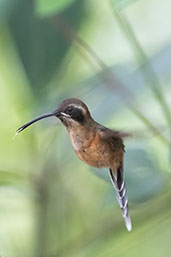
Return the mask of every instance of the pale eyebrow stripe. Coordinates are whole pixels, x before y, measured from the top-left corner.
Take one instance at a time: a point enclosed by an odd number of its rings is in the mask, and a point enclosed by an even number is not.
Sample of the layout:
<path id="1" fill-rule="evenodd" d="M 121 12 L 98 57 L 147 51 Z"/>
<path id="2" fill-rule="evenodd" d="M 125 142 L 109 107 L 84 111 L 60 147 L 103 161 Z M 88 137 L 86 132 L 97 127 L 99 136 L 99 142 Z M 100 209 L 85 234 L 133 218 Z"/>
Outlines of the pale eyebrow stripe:
<path id="1" fill-rule="evenodd" d="M 72 106 L 79 109 L 83 111 L 84 115 L 86 112 L 85 108 L 79 105 L 75 104 L 71 104 L 68 106 Z"/>

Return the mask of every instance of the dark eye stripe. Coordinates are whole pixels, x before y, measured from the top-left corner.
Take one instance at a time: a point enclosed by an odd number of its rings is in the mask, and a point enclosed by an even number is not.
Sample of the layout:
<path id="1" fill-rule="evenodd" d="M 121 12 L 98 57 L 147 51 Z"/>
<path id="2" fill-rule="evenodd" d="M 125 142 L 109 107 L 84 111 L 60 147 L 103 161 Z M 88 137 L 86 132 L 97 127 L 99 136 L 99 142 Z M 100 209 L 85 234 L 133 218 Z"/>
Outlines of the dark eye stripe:
<path id="1" fill-rule="evenodd" d="M 83 122 L 84 118 L 84 116 L 82 110 L 78 108 L 74 108 L 71 115 L 71 118 L 75 120 L 75 121 L 82 122 Z"/>
<path id="2" fill-rule="evenodd" d="M 65 111 L 66 114 L 69 114 L 72 119 L 79 122 L 83 122 L 84 118 L 84 116 L 83 111 L 79 108 L 72 106 L 68 106 Z"/>

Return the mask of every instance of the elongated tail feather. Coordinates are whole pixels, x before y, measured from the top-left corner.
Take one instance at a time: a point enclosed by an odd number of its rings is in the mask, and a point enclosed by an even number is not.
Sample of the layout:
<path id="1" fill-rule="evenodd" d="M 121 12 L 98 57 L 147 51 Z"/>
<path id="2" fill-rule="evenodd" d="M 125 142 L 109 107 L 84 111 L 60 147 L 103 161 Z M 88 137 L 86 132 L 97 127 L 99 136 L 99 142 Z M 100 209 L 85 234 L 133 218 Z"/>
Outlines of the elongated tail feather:
<path id="1" fill-rule="evenodd" d="M 126 188 L 123 176 L 123 172 L 121 168 L 121 166 L 117 171 L 117 173 L 112 171 L 112 169 L 109 169 L 109 175 L 112 183 L 116 192 L 116 196 L 121 209 L 122 209 L 122 214 L 125 221 L 125 225 L 126 225 L 128 231 L 131 231 L 132 227 L 131 221 L 129 213 L 128 200 L 126 193 Z"/>

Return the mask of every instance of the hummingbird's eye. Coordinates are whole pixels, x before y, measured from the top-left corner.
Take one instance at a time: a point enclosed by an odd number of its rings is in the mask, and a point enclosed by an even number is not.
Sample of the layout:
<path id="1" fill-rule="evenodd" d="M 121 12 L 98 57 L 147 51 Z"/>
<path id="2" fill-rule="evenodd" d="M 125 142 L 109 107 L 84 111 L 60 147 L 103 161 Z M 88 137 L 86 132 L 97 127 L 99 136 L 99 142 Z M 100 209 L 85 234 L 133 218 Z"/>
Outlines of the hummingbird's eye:
<path id="1" fill-rule="evenodd" d="M 74 107 L 70 106 L 66 108 L 68 109 L 65 110 L 65 113 L 71 115 L 74 109 Z"/>
<path id="2" fill-rule="evenodd" d="M 81 122 L 84 120 L 84 115 L 81 109 L 79 108 L 74 107 L 76 106 L 68 106 L 65 110 L 64 112 L 70 116 L 70 118 L 71 118 L 76 121 Z"/>

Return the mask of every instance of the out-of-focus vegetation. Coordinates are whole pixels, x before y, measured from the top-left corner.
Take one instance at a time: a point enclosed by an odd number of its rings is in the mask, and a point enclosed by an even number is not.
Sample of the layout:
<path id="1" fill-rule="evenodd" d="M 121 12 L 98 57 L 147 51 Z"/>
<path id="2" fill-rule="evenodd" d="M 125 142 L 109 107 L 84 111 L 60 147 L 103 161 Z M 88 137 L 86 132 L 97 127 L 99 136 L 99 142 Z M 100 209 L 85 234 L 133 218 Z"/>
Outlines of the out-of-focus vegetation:
<path id="1" fill-rule="evenodd" d="M 41 257 L 119 257 L 170 256 L 171 220 L 171 155 L 170 151 L 171 133 L 171 72 L 171 49 L 170 22 L 171 4 L 170 0 L 133 0 L 113 0 L 109 1 L 97 0 L 0 0 L 0 93 L 1 111 L 0 142 L 0 256 L 5 257 L 26 256 Z M 78 97 L 87 103 L 95 119 L 109 127 L 133 132 L 133 138 L 126 141 L 125 166 L 125 174 L 130 204 L 130 211 L 133 223 L 133 231 L 127 232 L 111 185 L 106 170 L 98 171 L 80 162 L 73 152 L 69 138 L 63 126 L 57 125 L 58 121 L 54 118 L 41 121 L 11 140 L 17 128 L 37 115 L 53 110 L 61 100 L 71 97 Z"/>

